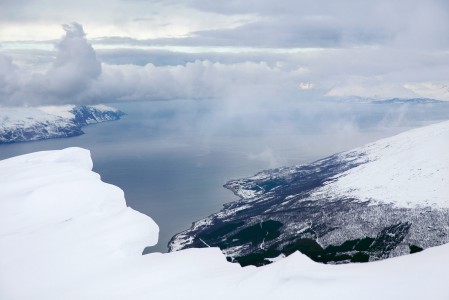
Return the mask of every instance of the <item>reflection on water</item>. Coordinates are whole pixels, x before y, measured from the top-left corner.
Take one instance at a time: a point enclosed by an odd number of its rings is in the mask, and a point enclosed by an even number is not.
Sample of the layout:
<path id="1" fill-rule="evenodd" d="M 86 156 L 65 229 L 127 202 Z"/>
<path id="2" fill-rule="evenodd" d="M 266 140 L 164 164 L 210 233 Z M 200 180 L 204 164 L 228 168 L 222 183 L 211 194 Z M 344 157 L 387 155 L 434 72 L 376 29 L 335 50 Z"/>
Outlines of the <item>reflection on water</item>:
<path id="1" fill-rule="evenodd" d="M 123 120 L 84 127 L 86 134 L 78 137 L 7 145 L 0 145 L 0 159 L 36 151 L 59 149 L 75 146 L 91 149 L 95 171 L 101 174 L 103 180 L 123 188 L 129 206 L 152 217 L 160 227 L 160 242 L 153 250 L 166 252 L 166 245 L 173 234 L 189 227 L 192 222 L 219 210 L 222 204 L 237 199 L 233 194 L 221 187 L 227 180 L 251 175 L 263 169 L 312 161 L 334 153 L 350 149 L 378 139 L 415 127 L 449 118 L 449 106 L 445 104 L 410 105 L 394 104 L 367 104 L 291 103 L 285 107 L 269 107 L 253 108 L 242 111 L 228 108 L 206 101 L 179 101 L 165 102 L 140 102 L 112 104 L 127 113 Z"/>

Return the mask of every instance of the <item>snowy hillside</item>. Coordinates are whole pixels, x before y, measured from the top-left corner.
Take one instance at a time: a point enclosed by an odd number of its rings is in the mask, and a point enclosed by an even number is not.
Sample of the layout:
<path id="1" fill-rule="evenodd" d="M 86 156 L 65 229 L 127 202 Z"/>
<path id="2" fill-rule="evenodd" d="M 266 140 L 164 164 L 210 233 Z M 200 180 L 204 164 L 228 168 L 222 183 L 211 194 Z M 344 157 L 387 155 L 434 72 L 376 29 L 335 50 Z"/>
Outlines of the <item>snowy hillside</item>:
<path id="1" fill-rule="evenodd" d="M 449 122 L 443 122 L 403 133 L 393 137 L 381 140 L 351 151 L 337 154 L 309 164 L 264 171 L 251 177 L 230 181 L 225 186 L 239 196 L 242 200 L 226 204 L 221 211 L 194 223 L 191 228 L 173 237 L 169 245 L 170 251 L 208 245 L 220 247 L 231 261 L 236 261 L 243 265 L 263 265 L 280 256 L 288 255 L 298 250 L 318 262 L 331 263 L 366 262 L 412 253 L 449 242 L 449 154 Z"/>
<path id="2" fill-rule="evenodd" d="M 383 139 L 360 148 L 340 155 L 342 160 L 348 157 L 358 157 L 353 163 L 360 162 L 361 164 L 329 179 L 325 186 L 312 193 L 312 198 L 330 197 L 334 198 L 345 197 L 357 199 L 357 201 L 369 201 L 373 203 L 391 203 L 398 207 L 416 207 L 449 208 L 449 121 L 422 128 L 415 129 L 390 138 Z"/>
<path id="3" fill-rule="evenodd" d="M 62 106 L 56 106 L 17 108 L 10 108 L 0 107 L 0 143 L 6 143 L 30 141 L 44 139 L 76 136 L 83 134 L 81 127 L 90 124 L 119 119 L 124 114 L 117 109 L 103 105 L 83 106 L 66 105 Z"/>
<path id="4" fill-rule="evenodd" d="M 449 276 L 449 245 L 432 248 L 412 255 L 364 264 L 328 265 L 316 263 L 297 252 L 284 259 L 267 266 L 242 268 L 237 264 L 228 263 L 217 248 L 190 249 L 167 254 L 156 253 L 140 256 L 143 248 L 156 242 L 158 230 L 157 225 L 148 217 L 126 207 L 122 191 L 117 187 L 101 182 L 99 175 L 91 172 L 92 164 L 88 151 L 78 148 L 70 148 L 65 150 L 41 152 L 0 161 L 0 298 L 9 300 L 28 299 L 60 300 L 81 299 L 268 299 L 403 299 L 449 299 L 447 284 Z"/>

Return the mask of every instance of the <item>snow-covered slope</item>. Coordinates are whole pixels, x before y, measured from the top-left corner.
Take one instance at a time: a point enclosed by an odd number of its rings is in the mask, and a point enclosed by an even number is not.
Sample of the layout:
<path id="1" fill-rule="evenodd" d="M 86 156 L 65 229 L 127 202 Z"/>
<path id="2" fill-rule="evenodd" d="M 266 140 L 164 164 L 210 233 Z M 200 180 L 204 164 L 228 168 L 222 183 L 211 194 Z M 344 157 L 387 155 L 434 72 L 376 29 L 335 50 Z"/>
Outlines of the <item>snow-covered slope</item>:
<path id="1" fill-rule="evenodd" d="M 241 268 L 238 264 L 228 263 L 218 248 L 190 249 L 167 254 L 156 253 L 140 256 L 144 247 L 156 242 L 158 229 L 156 224 L 149 218 L 126 207 L 122 191 L 118 188 L 100 181 L 100 177 L 91 171 L 92 163 L 88 151 L 78 148 L 70 148 L 65 150 L 41 152 L 0 161 L 0 299 L 43 299 L 47 300 L 92 299 L 280 299 L 434 299 L 449 299 L 447 284 L 449 277 L 449 245 L 432 248 L 416 254 L 367 264 L 327 265 L 316 263 L 298 252 L 273 264 L 258 268 L 252 267 Z"/>
<path id="2" fill-rule="evenodd" d="M 230 181 L 224 186 L 242 198 L 238 201 L 226 204 L 221 211 L 194 223 L 191 228 L 173 237 L 169 245 L 170 251 L 208 245 L 220 247 L 230 260 L 245 264 L 262 265 L 281 255 L 288 255 L 297 249 L 316 261 L 328 263 L 340 263 L 372 261 L 411 253 L 449 242 L 449 136 L 449 121 L 405 132 L 391 138 L 383 139 L 354 150 L 337 154 L 309 164 L 264 171 L 251 177 Z"/>
<path id="3" fill-rule="evenodd" d="M 353 198 L 359 201 L 370 201 L 374 204 L 379 202 L 386 203 L 391 203 L 398 207 L 414 207 L 419 206 L 424 207 L 429 206 L 435 208 L 449 208 L 449 121 L 429 126 L 412 130 L 390 138 L 383 139 L 346 153 L 341 154 L 342 159 L 349 156 L 358 158 L 352 162 L 361 164 L 329 179 L 325 186 L 314 192 L 312 197 L 320 198 L 328 196 Z"/>
<path id="4" fill-rule="evenodd" d="M 119 119 L 124 113 L 114 108 L 103 105 L 81 106 L 66 105 L 62 106 L 54 106 L 19 108 L 10 108 L 0 107 L 0 143 L 6 143 L 30 141 L 44 139 L 76 136 L 83 134 L 81 127 L 90 124 Z"/>

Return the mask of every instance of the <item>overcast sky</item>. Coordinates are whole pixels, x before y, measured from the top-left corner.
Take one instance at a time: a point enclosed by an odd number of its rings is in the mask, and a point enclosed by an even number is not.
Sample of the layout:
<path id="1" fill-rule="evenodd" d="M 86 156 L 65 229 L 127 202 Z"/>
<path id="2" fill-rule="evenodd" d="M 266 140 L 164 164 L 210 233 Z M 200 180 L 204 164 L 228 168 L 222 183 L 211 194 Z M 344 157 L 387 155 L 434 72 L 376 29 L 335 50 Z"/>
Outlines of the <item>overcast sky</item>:
<path id="1" fill-rule="evenodd" d="M 294 99 L 328 96 L 338 97 L 401 98 L 424 97 L 449 100 L 449 2 L 442 0 L 414 1 L 316 0 L 312 1 L 290 0 L 203 1 L 91 0 L 66 1 L 48 0 L 0 0 L 0 105 L 30 105 L 64 103 L 87 103 L 129 100 L 165 100 L 183 98 L 211 99 L 288 97 Z"/>

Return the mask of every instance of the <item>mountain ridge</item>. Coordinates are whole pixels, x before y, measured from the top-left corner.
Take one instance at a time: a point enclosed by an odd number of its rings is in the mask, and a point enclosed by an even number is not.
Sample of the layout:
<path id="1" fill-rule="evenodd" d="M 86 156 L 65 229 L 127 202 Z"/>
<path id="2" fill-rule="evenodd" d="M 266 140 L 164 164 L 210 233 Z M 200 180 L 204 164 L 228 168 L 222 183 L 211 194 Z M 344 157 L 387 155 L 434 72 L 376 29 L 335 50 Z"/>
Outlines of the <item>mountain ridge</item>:
<path id="1" fill-rule="evenodd" d="M 84 134 L 81 128 L 88 125 L 107 121 L 118 120 L 125 114 L 119 110 L 105 105 L 83 105 L 79 106 L 71 105 L 66 105 L 62 106 L 31 107 L 19 108 L 0 108 L 0 144 L 20 142 L 26 142 L 54 138 L 71 137 Z"/>
<path id="2" fill-rule="evenodd" d="M 439 245 L 449 241 L 449 188 L 445 179 L 449 177 L 449 157 L 444 153 L 449 147 L 449 122 L 447 121 L 408 131 L 346 152 L 336 154 L 309 164 L 263 171 L 251 177 L 228 181 L 224 186 L 242 198 L 237 201 L 225 204 L 221 211 L 192 224 L 191 228 L 174 236 L 169 244 L 169 252 L 192 247 L 217 246 L 227 255 L 228 259 L 243 264 L 264 265 L 279 256 L 286 256 L 297 249 L 316 261 L 328 263 L 344 263 L 354 261 L 370 261 L 407 254 L 417 250 Z"/>

